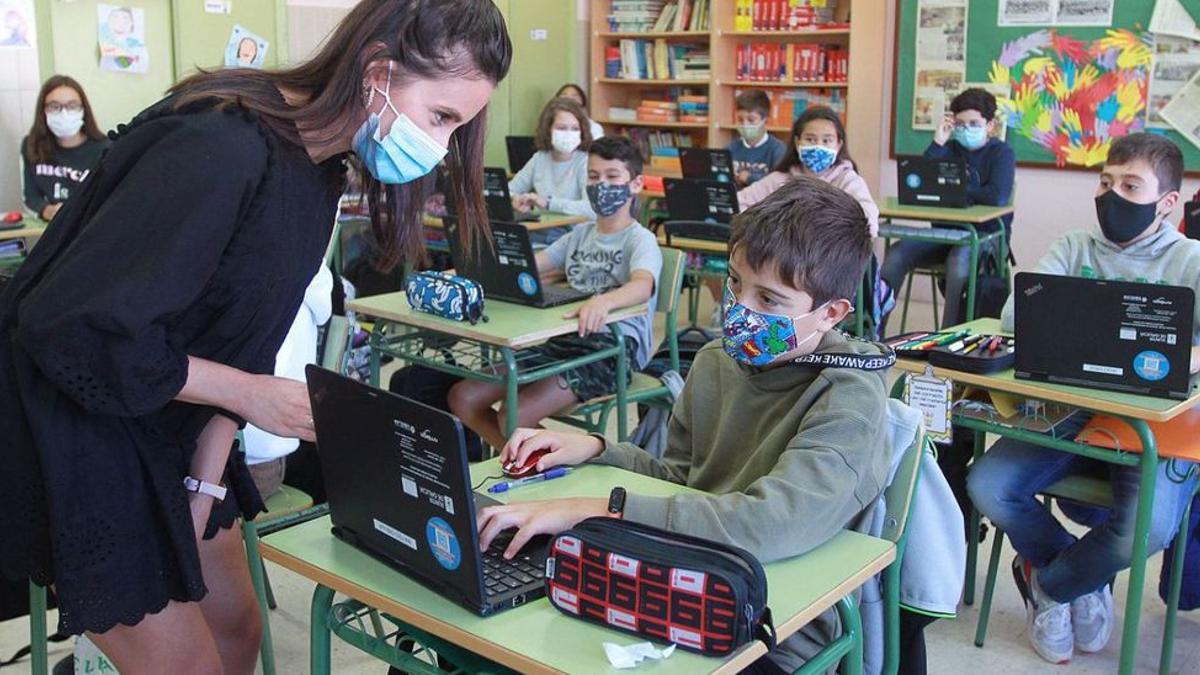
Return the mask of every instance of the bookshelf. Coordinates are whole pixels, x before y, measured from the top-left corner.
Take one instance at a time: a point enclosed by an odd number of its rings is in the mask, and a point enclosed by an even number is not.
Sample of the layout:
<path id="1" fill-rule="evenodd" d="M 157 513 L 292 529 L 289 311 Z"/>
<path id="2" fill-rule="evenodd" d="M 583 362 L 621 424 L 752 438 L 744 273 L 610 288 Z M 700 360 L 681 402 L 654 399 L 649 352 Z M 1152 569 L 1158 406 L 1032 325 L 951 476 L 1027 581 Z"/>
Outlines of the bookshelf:
<path id="1" fill-rule="evenodd" d="M 834 27 L 790 30 L 740 30 L 735 18 L 739 0 L 707 0 L 708 30 L 698 31 L 614 32 L 608 22 L 613 0 L 591 0 L 590 91 L 591 116 L 614 133 L 636 128 L 635 136 L 657 129 L 673 134 L 696 146 L 723 147 L 736 137 L 734 98 L 739 90 L 758 88 L 768 92 L 772 99 L 816 98 L 814 105 L 830 100 L 843 102 L 852 154 L 856 157 L 877 157 L 887 128 L 883 115 L 887 3 L 876 0 L 838 0 L 832 18 Z M 783 46 L 799 44 L 819 45 L 849 56 L 848 73 L 843 81 L 737 81 L 738 50 L 745 43 Z M 709 50 L 709 78 L 702 80 L 659 79 L 634 80 L 606 73 L 606 51 L 625 40 L 645 40 L 660 47 L 688 45 Z M 655 122 L 610 119 L 610 107 L 635 109 L 644 98 L 664 100 L 682 93 L 708 97 L 707 123 Z M 779 115 L 768 123 L 768 131 L 788 142 L 791 120 L 800 113 L 794 111 L 790 117 Z M 868 166 L 864 172 L 870 184 L 877 184 L 878 166 Z"/>

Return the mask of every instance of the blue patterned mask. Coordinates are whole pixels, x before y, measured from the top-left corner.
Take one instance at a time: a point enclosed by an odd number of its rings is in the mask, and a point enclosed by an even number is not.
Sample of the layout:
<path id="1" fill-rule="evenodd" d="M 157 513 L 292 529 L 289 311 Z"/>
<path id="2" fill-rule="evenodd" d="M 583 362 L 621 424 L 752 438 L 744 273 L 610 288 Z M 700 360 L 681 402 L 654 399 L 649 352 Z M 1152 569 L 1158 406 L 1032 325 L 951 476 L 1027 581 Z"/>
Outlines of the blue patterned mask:
<path id="1" fill-rule="evenodd" d="M 756 367 L 767 366 L 784 354 L 793 351 L 819 335 L 815 329 L 804 338 L 797 338 L 795 322 L 821 311 L 829 302 L 799 316 L 774 315 L 755 311 L 738 302 L 727 282 L 724 293 L 723 348 L 737 362 Z"/>
<path id="2" fill-rule="evenodd" d="M 797 151 L 801 161 L 812 173 L 820 173 L 826 170 L 832 166 L 836 160 L 838 151 L 828 147 L 819 145 L 798 145 Z"/>
<path id="3" fill-rule="evenodd" d="M 389 98 L 391 67 L 389 63 L 388 85 L 385 90 L 372 89 L 371 98 L 378 92 L 384 99 L 384 108 L 390 108 L 397 117 L 386 136 L 380 137 L 380 118 L 378 113 L 371 113 L 356 133 L 353 142 L 353 149 L 369 173 L 384 184 L 403 184 L 420 178 L 432 172 L 447 153 L 447 149 L 422 130 L 409 118 L 394 107 Z"/>
<path id="4" fill-rule="evenodd" d="M 616 214 L 629 200 L 631 196 L 630 188 L 628 183 L 618 184 L 613 184 L 602 182 L 587 185 L 586 191 L 588 198 L 594 212 L 601 217 L 607 217 Z"/>
<path id="5" fill-rule="evenodd" d="M 987 131 L 985 127 L 968 127 L 956 126 L 952 134 L 952 138 L 968 150 L 976 150 L 984 146 L 988 139 Z"/>

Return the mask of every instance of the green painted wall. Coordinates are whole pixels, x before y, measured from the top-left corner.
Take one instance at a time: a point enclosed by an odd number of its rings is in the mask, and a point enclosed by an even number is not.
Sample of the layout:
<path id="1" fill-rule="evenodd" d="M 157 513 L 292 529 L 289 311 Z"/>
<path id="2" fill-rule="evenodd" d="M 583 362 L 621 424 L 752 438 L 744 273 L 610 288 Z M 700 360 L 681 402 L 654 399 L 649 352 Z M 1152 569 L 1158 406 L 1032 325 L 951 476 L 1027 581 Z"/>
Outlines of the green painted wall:
<path id="1" fill-rule="evenodd" d="M 250 31 L 267 39 L 269 43 L 264 66 L 268 68 L 275 68 L 286 59 L 286 37 L 277 31 L 277 25 L 287 23 L 278 21 L 276 2 L 272 0 L 233 0 L 231 14 L 210 14 L 205 12 L 203 0 L 172 0 L 175 15 L 176 75 L 182 77 L 191 74 L 197 67 L 210 69 L 223 66 L 225 47 L 234 25 L 238 24 Z"/>
<path id="2" fill-rule="evenodd" d="M 576 67 L 576 2 L 564 0 L 495 0 L 506 20 L 514 49 L 513 63 L 507 78 L 497 89 L 490 104 L 489 131 L 485 159 L 490 166 L 508 166 L 504 137 L 511 134 L 532 134 L 540 109 L 562 84 L 571 80 Z M 536 29 L 546 30 L 546 40 L 533 40 L 530 32 Z"/>
<path id="3" fill-rule="evenodd" d="M 149 51 L 149 69 L 145 74 L 118 73 L 101 70 L 99 64 L 97 0 L 77 0 L 73 2 L 37 0 L 40 63 L 39 67 L 43 80 L 55 73 L 70 75 L 79 81 L 87 93 L 101 127 L 107 130 L 126 122 L 149 104 L 159 99 L 174 80 L 172 17 L 170 3 L 160 0 L 142 0 L 123 3 L 128 6 L 143 9 L 145 14 L 147 47 Z M 41 21 L 42 17 L 49 17 L 49 22 Z"/>

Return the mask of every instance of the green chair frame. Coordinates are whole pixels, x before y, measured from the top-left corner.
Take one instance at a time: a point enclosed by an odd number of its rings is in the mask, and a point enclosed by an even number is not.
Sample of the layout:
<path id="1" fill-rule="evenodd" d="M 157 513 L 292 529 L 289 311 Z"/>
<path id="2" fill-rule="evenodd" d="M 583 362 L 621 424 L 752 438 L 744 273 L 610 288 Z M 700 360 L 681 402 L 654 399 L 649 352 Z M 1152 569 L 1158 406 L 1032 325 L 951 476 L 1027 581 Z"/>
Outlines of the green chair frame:
<path id="1" fill-rule="evenodd" d="M 659 298 L 657 311 L 665 316 L 665 331 L 672 370 L 678 372 L 680 368 L 677 321 L 682 292 L 682 284 L 686 271 L 686 255 L 678 249 L 662 248 L 663 264 L 658 280 Z M 554 420 L 594 433 L 603 433 L 607 428 L 609 418 L 617 403 L 616 395 L 605 395 L 577 405 L 554 416 Z M 633 382 L 627 390 L 626 401 L 630 403 L 639 403 L 657 407 L 670 408 L 674 401 L 669 389 L 650 376 L 635 372 Z"/>

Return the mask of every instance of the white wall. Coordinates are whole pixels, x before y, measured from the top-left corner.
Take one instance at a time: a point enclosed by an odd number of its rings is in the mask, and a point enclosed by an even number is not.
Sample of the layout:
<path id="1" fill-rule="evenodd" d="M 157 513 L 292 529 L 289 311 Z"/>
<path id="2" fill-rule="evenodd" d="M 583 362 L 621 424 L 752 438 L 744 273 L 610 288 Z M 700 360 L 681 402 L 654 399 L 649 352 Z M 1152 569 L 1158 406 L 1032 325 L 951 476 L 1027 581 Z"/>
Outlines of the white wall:
<path id="1" fill-rule="evenodd" d="M 38 55 L 35 48 L 0 49 L 0 213 L 24 209 L 21 192 L 20 143 L 31 127 L 38 106 L 37 95 L 41 85 L 38 68 Z"/>

